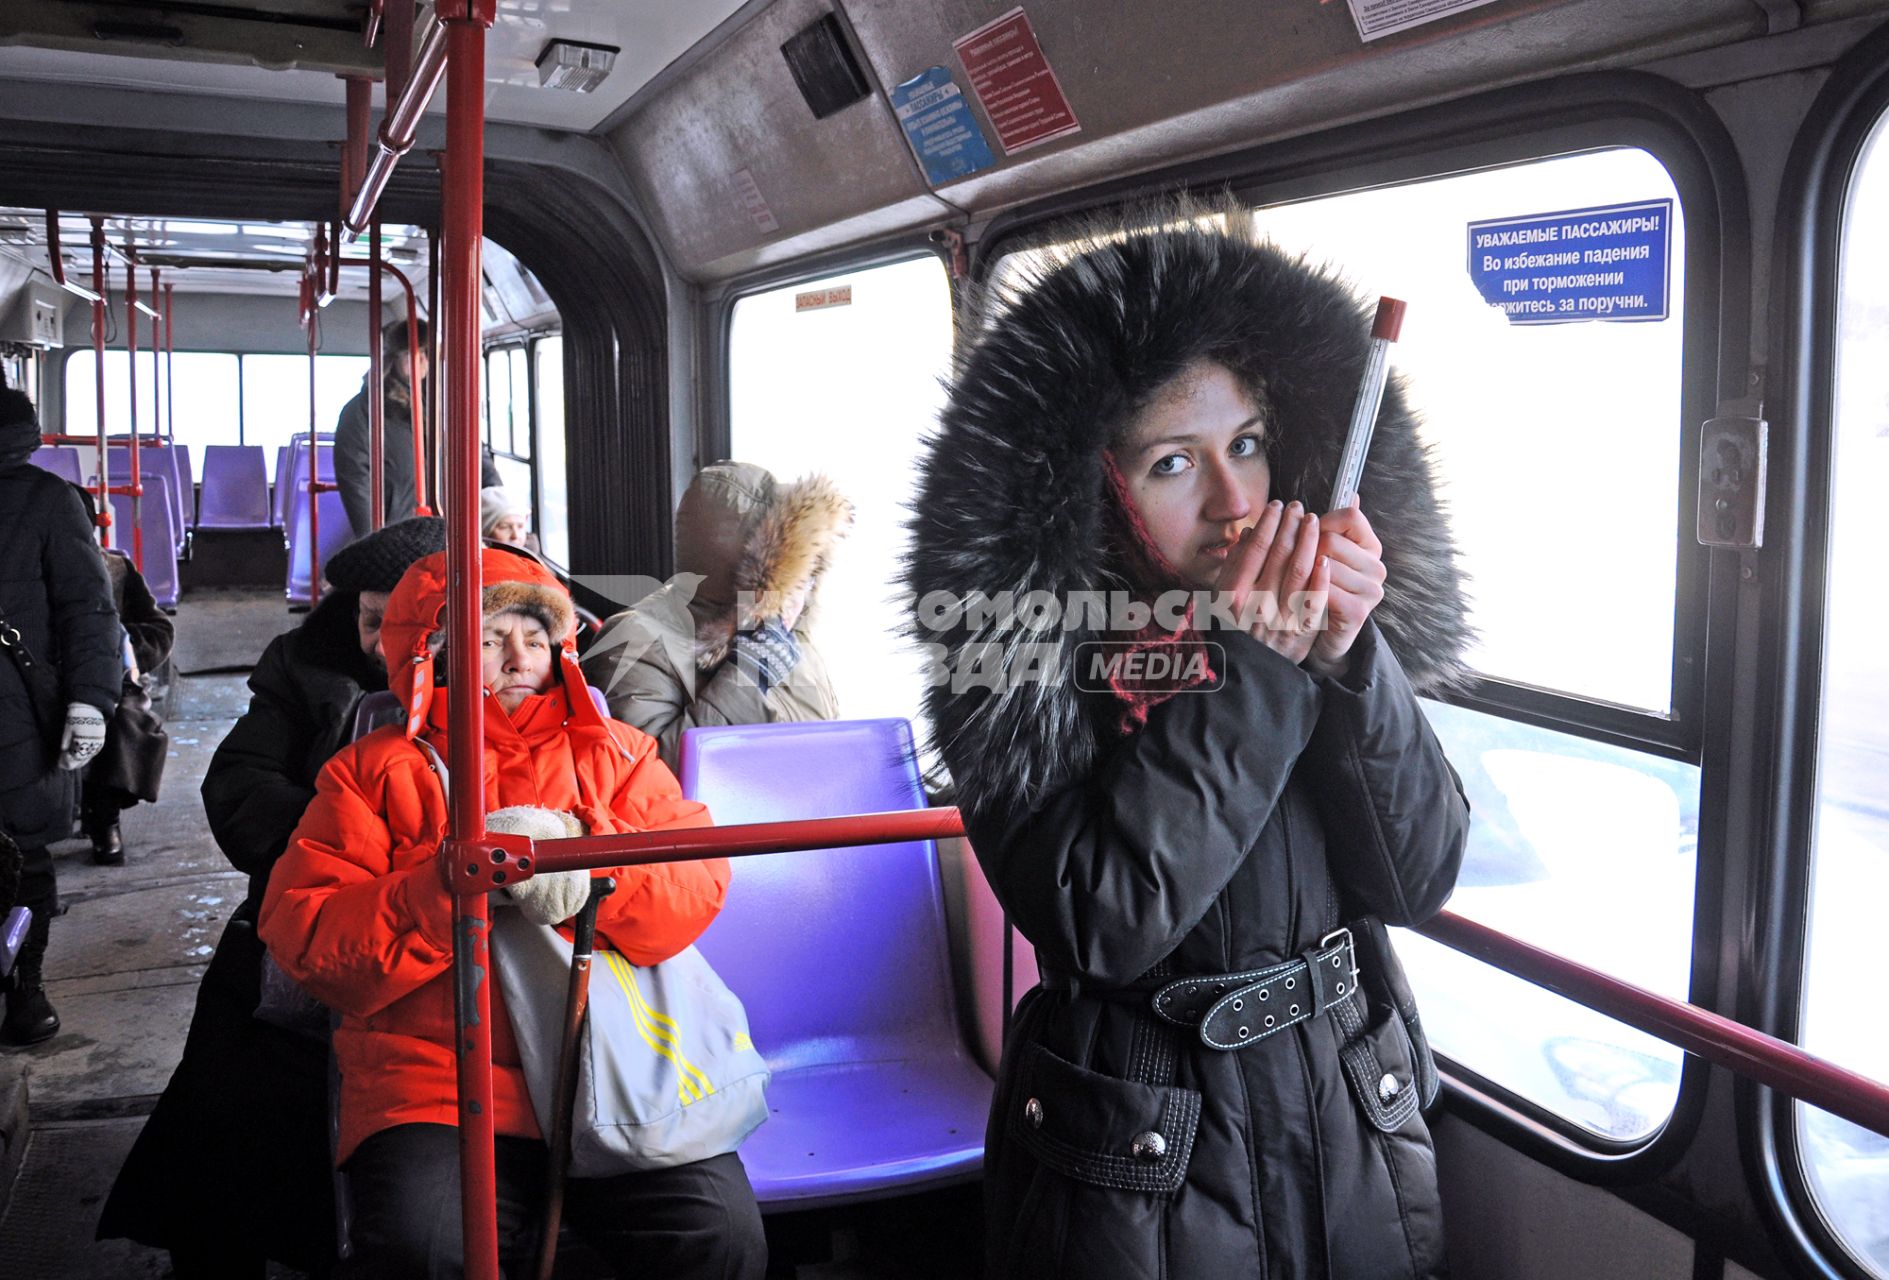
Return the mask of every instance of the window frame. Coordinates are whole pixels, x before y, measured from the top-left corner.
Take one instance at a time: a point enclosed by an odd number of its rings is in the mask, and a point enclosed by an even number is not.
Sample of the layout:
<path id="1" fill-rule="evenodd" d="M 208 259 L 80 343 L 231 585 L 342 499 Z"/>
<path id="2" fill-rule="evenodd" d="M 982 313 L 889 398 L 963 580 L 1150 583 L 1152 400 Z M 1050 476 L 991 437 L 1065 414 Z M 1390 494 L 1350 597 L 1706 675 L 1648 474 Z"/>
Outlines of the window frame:
<path id="1" fill-rule="evenodd" d="M 1765 807 L 1753 838 L 1767 859 L 1762 901 L 1754 915 L 1770 945 L 1755 957 L 1748 1022 L 1794 1044 L 1801 1039 L 1808 950 L 1827 612 L 1830 521 L 1834 482 L 1835 405 L 1843 224 L 1851 183 L 1872 131 L 1889 125 L 1889 28 L 1865 38 L 1840 60 L 1797 129 L 1785 168 L 1773 244 L 1797 249 L 1788 256 L 1780 251 L 1770 317 L 1773 381 L 1766 418 L 1801 425 L 1797 431 L 1773 432 L 1767 506 L 1767 542 L 1757 579 L 1763 604 L 1753 604 L 1760 630 L 1755 721 L 1771 730 L 1753 749 L 1776 763 L 1754 777 Z M 1753 1127 L 1761 1203 L 1777 1218 L 1778 1235 L 1812 1275 L 1867 1280 L 1869 1274 L 1825 1221 L 1807 1177 L 1793 1098 L 1740 1080 L 1737 1100 L 1740 1119 Z"/>
<path id="2" fill-rule="evenodd" d="M 1686 261 L 1678 444 L 1672 710 L 1669 717 L 1487 676 L 1439 701 L 1700 767 L 1699 851 L 1694 888 L 1689 1002 L 1723 1013 L 1728 1000 L 1720 971 L 1727 886 L 1741 883 L 1743 854 L 1727 837 L 1725 776 L 1730 729 L 1707 692 L 1709 673 L 1724 694 L 1731 667 L 1731 619 L 1737 583 L 1711 573 L 1711 555 L 1694 539 L 1700 430 L 1723 402 L 1742 394 L 1749 347 L 1748 219 L 1742 169 L 1724 125 L 1697 94 L 1669 81 L 1633 71 L 1577 75 L 1509 89 L 1244 151 L 1019 207 L 996 218 L 975 247 L 970 278 L 981 284 L 1004 254 L 1056 238 L 1055 225 L 1066 216 L 1176 187 L 1227 191 L 1245 205 L 1275 204 L 1599 149 L 1638 147 L 1665 165 L 1686 214 Z M 1687 1054 L 1673 1111 L 1663 1126 L 1635 1142 L 1614 1142 L 1598 1136 L 1446 1058 L 1440 1062 L 1453 1106 L 1469 1120 L 1538 1160 L 1583 1181 L 1613 1185 L 1645 1181 L 1683 1157 L 1704 1114 L 1708 1067 Z"/>

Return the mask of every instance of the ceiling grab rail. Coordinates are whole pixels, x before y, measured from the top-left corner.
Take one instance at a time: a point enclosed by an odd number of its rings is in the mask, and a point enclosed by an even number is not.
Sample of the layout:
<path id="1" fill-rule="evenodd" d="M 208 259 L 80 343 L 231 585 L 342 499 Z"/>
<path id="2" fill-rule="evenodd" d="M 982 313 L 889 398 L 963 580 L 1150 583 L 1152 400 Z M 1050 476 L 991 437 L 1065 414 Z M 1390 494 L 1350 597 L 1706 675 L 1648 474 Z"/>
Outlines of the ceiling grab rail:
<path id="1" fill-rule="evenodd" d="M 337 215 L 345 217 L 364 179 L 372 120 L 372 80 L 361 76 L 342 76 L 345 88 L 345 111 L 346 129 L 341 152 L 341 179 Z"/>
<path id="2" fill-rule="evenodd" d="M 64 266 L 59 223 L 60 216 L 57 210 L 48 209 L 45 213 L 50 270 L 55 284 L 59 287 L 95 304 L 100 296 L 92 290 L 67 279 Z"/>
<path id="3" fill-rule="evenodd" d="M 482 704 L 470 692 L 481 687 L 480 451 L 476 415 L 479 402 L 481 247 L 483 221 L 485 33 L 495 20 L 496 0 L 444 0 L 437 11 L 446 30 L 447 123 L 442 182 L 441 308 L 434 331 L 442 340 L 443 385 L 447 387 L 445 512 L 448 550 L 448 688 L 450 769 L 455 777 L 483 778 Z M 499 1280 L 492 1092 L 489 918 L 486 896 L 454 895 L 453 932 L 458 1110 L 465 1276 L 470 1280 Z M 454 787 L 444 848 L 456 862 L 486 845 L 482 786 Z M 425 82 L 426 46 L 404 102 Z"/>
<path id="4" fill-rule="evenodd" d="M 370 364 L 367 402 L 369 418 L 369 459 L 370 463 L 369 508 L 370 531 L 377 531 L 385 526 L 385 413 L 382 327 L 382 306 L 381 270 L 373 269 L 382 266 L 382 226 L 376 218 L 369 226 L 368 314 L 369 322 L 368 344 Z M 409 315 L 412 307 L 411 291 L 409 287 Z M 414 461 L 417 476 L 418 459 L 417 454 Z M 338 251 L 335 256 L 338 264 L 341 256 Z"/>
<path id="5" fill-rule="evenodd" d="M 343 221 L 350 237 L 358 237 L 365 229 L 400 158 L 411 148 L 421 118 L 446 68 L 447 33 L 445 24 L 436 21 L 427 31 L 419 47 L 410 76 L 395 99 L 389 102 L 365 175 Z"/>

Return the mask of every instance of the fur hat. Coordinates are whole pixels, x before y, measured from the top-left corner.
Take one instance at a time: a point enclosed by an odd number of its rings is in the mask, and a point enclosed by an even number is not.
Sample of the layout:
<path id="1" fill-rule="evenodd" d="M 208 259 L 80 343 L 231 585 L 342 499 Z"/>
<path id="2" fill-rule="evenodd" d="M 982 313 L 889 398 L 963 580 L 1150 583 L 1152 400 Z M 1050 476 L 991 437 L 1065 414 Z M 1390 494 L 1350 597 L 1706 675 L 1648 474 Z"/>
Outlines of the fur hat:
<path id="1" fill-rule="evenodd" d="M 782 485 L 765 469 L 752 464 L 724 462 L 702 469 L 685 493 L 675 521 L 677 570 L 702 575 L 690 605 L 695 620 L 697 665 L 706 670 L 724 661 L 737 631 L 783 616 L 787 602 L 804 582 L 816 581 L 853 522 L 853 506 L 828 477 L 816 474 Z"/>
<path id="2" fill-rule="evenodd" d="M 1202 360 L 1221 363 L 1267 408 L 1273 496 L 1319 500 L 1330 491 L 1368 344 L 1371 316 L 1367 303 L 1327 270 L 1266 244 L 1209 228 L 1203 215 L 1229 212 L 1177 199 L 1078 229 L 1072 245 L 990 302 L 994 315 L 960 357 L 915 499 L 906 580 L 912 599 L 1042 591 L 1066 601 L 1073 592 L 1135 590 L 1116 541 L 1103 457 L 1143 406 L 1181 371 Z M 1076 647 L 1094 633 L 1079 626 L 1063 633 L 1056 667 L 1043 678 L 926 690 L 932 740 L 950 770 L 967 813 L 1015 810 L 1089 773 L 1120 718 L 1116 698 L 1075 688 Z M 1374 618 L 1415 686 L 1432 689 L 1464 678 L 1460 652 L 1469 635 L 1456 553 L 1404 389 L 1395 379 L 1385 393 L 1360 497 L 1383 543 L 1389 583 Z M 1004 672 L 1016 672 L 1030 660 L 1018 646 L 1045 638 L 1019 627 L 929 626 L 916 610 L 910 631 L 920 643 L 944 645 L 946 668 L 989 667 L 993 642 Z"/>
<path id="3" fill-rule="evenodd" d="M 424 556 L 444 550 L 446 543 L 446 523 L 440 517 L 412 517 L 385 526 L 347 545 L 323 565 L 324 576 L 336 590 L 362 592 L 391 592 L 409 567 Z"/>
<path id="4" fill-rule="evenodd" d="M 519 613 L 538 621 L 554 643 L 560 643 L 574 632 L 576 624 L 575 610 L 568 594 L 540 583 L 520 581 L 494 582 L 484 587 L 482 594 L 482 616 L 489 617 L 508 612 Z"/>

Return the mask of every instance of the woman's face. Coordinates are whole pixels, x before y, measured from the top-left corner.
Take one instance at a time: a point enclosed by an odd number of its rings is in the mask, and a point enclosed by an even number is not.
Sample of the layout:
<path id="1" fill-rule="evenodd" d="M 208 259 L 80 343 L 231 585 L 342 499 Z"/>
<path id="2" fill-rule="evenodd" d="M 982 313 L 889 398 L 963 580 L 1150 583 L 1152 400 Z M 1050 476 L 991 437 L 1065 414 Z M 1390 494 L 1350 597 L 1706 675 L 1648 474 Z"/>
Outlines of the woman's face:
<path id="1" fill-rule="evenodd" d="M 1159 390 L 1131 424 L 1116 461 L 1139 513 L 1156 547 L 1190 587 L 1213 589 L 1230 549 L 1243 530 L 1257 522 L 1269 498 L 1270 473 L 1263 446 L 1266 428 L 1257 404 L 1223 365 L 1200 360 Z"/>
<path id="2" fill-rule="evenodd" d="M 506 514 L 494 523 L 488 536 L 491 540 L 514 546 L 523 547 L 527 546 L 526 537 L 528 530 L 528 522 L 525 516 L 514 514 Z"/>
<path id="3" fill-rule="evenodd" d="M 482 680 L 506 712 L 512 712 L 526 697 L 544 692 L 549 686 L 554 665 L 554 645 L 544 627 L 534 618 L 522 613 L 508 611 L 486 617 L 483 621 L 482 654 Z"/>

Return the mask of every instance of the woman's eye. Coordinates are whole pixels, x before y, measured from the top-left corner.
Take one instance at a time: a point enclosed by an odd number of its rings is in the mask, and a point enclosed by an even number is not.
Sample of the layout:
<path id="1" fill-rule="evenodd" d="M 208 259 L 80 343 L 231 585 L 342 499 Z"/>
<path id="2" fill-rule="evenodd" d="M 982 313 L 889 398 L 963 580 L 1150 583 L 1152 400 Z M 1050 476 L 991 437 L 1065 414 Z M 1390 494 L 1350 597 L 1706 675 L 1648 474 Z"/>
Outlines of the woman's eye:
<path id="1" fill-rule="evenodd" d="M 1185 454 L 1175 453 L 1162 458 L 1152 465 L 1150 474 L 1161 476 L 1171 476 L 1179 474 L 1188 466 L 1188 460 Z"/>
<path id="2" fill-rule="evenodd" d="M 1258 436 L 1250 433 L 1237 437 L 1230 449 L 1232 456 L 1239 457 L 1248 457 L 1258 455 L 1261 451 L 1261 441 Z"/>

